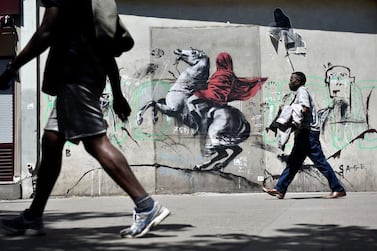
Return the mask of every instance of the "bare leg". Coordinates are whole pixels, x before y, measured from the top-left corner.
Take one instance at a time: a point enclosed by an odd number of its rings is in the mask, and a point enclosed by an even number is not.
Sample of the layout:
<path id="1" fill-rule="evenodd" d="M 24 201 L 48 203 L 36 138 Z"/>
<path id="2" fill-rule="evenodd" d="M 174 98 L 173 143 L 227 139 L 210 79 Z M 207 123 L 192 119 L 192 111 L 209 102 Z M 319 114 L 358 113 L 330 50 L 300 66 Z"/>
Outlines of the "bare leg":
<path id="1" fill-rule="evenodd" d="M 59 175 L 61 169 L 62 157 L 62 151 L 65 141 L 65 139 L 56 132 L 49 131 L 45 131 L 42 140 L 42 158 L 37 175 L 37 179 L 36 190 L 35 196 L 29 209 L 30 216 L 37 217 L 41 217 L 45 208 L 46 204 Z"/>
<path id="2" fill-rule="evenodd" d="M 89 154 L 90 154 L 96 159 L 97 159 L 104 169 L 110 176 L 134 201 L 147 195 L 146 191 L 144 189 L 135 176 L 130 167 L 126 159 L 122 153 L 116 148 L 112 145 L 106 135 L 102 134 L 97 136 L 87 138 L 83 140 L 85 148 Z"/>

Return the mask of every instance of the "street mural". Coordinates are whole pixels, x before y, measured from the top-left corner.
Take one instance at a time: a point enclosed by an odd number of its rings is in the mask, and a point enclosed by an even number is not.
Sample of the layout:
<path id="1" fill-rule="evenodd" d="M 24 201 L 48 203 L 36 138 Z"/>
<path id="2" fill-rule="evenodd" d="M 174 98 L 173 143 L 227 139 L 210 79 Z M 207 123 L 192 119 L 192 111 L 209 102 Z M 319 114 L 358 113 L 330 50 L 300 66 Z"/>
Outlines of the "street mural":
<path id="1" fill-rule="evenodd" d="M 372 150 L 377 149 L 377 130 L 369 125 L 370 109 L 371 98 L 374 90 L 377 86 L 377 80 L 358 80 L 350 74 L 351 69 L 345 66 L 330 66 L 326 67 L 323 76 L 308 76 L 307 87 L 312 91 L 313 95 L 322 97 L 317 104 L 322 121 L 322 135 L 323 143 L 330 145 L 333 152 L 328 158 L 339 158 L 342 151 L 352 144 L 357 144 L 359 151 Z M 144 107 L 140 110 L 134 110 L 129 121 L 124 123 L 118 119 L 112 110 L 112 98 L 110 86 L 108 85 L 101 99 L 104 115 L 108 123 L 108 135 L 112 142 L 122 149 L 126 143 L 141 146 L 143 141 L 157 140 L 162 141 L 168 140 L 168 133 L 194 135 L 200 140 L 204 136 L 209 137 L 209 128 L 206 134 L 197 127 L 203 120 L 195 121 L 195 117 L 187 118 L 190 116 L 188 107 L 190 95 L 186 96 L 181 111 L 164 113 L 163 108 L 159 109 L 158 105 L 166 109 L 168 94 L 172 87 L 172 81 L 159 81 L 159 88 L 166 93 L 165 100 L 153 101 L 147 104 L 142 102 L 139 96 L 143 94 L 143 89 L 152 87 L 152 81 L 140 82 L 137 78 L 122 75 L 122 87 L 132 107 Z M 263 86 L 265 101 L 260 104 L 264 118 L 264 127 L 268 126 L 271 122 L 275 113 L 281 104 L 288 103 L 293 97 L 291 93 L 282 95 L 286 80 L 269 80 Z M 368 167 L 361 162 L 351 164 L 341 164 L 337 166 L 333 166 L 340 179 L 352 188 L 352 183 L 348 181 L 347 176 L 352 176 L 354 172 L 365 171 Z M 166 123 L 167 126 L 159 127 L 164 131 L 144 132 L 140 127 L 143 113 L 148 104 L 154 115 L 153 120 L 157 123 Z M 284 163 L 290 148 L 289 143 L 284 153 L 277 151 L 277 140 L 274 135 L 264 132 L 262 148 L 276 153 L 276 157 Z M 243 166 L 249 162 L 244 157 L 229 159 L 229 155 L 226 159 L 213 166 L 214 170 L 225 167 L 224 163 Z M 325 185 L 316 169 L 310 164 L 305 163 L 299 172 L 314 178 Z M 272 182 L 278 179 L 279 175 L 265 169 L 263 183 Z M 183 126 L 174 126 L 171 122 L 158 119 L 158 111 L 167 116 L 182 122 Z M 213 158 L 211 162 L 199 163 L 192 169 L 199 170 L 206 170 L 220 159 Z M 45 100 L 47 105 L 43 115 L 46 120 L 55 99 L 46 95 Z M 245 118 L 244 114 L 234 107 L 226 104 L 226 109 L 237 112 L 247 127 L 250 123 Z M 209 102 L 204 110 L 208 112 L 219 108 Z M 71 156 L 70 143 L 65 146 L 66 158 Z M 214 137 L 215 146 L 222 147 L 218 138 Z M 234 141 L 231 145 L 236 150 L 239 146 Z M 244 134 L 244 140 L 248 139 L 250 134 Z M 208 145 L 207 150 L 213 149 L 212 145 Z M 152 163 L 145 163 L 144 165 L 155 165 Z M 227 172 L 223 168 L 220 173 Z M 224 106 L 220 110 L 224 113 Z M 210 125 L 214 120 L 209 120 Z M 198 155 L 202 154 L 198 149 Z"/>
<path id="2" fill-rule="evenodd" d="M 250 125 L 242 112 L 238 109 L 232 106 L 228 105 L 228 102 L 239 100 L 247 100 L 251 98 L 260 90 L 261 86 L 268 78 L 255 78 L 251 79 L 239 78 L 233 73 L 233 65 L 231 56 L 225 52 L 220 53 L 217 57 L 216 62 L 217 71 L 209 78 L 209 58 L 204 51 L 195 49 L 184 50 L 177 49 L 173 51 L 176 56 L 176 64 L 182 61 L 189 66 L 180 74 L 175 82 L 166 94 L 166 98 L 157 102 L 152 100 L 141 108 L 137 115 L 137 124 L 141 125 L 143 121 L 143 115 L 149 108 L 153 109 L 154 124 L 158 119 L 157 112 L 159 111 L 168 116 L 176 118 L 180 122 L 189 127 L 194 129 L 194 135 L 199 134 L 202 139 L 204 151 L 207 156 L 216 155 L 209 160 L 203 163 L 196 164 L 193 168 L 199 170 L 208 168 L 214 164 L 214 169 L 220 169 L 224 168 L 242 152 L 242 148 L 238 144 L 244 141 L 249 137 L 250 129 Z M 206 136 L 210 139 L 210 143 L 206 143 Z M 228 149 L 233 152 L 229 155 L 226 150 Z"/>
<path id="3" fill-rule="evenodd" d="M 278 148 L 278 140 L 274 134 L 265 130 L 275 117 L 281 105 L 289 104 L 295 94 L 288 92 L 287 80 L 280 76 L 270 75 L 266 72 L 267 77 L 238 77 L 234 71 L 234 66 L 241 61 L 244 68 L 258 59 L 255 55 L 247 55 L 247 46 L 242 47 L 243 53 L 236 54 L 236 49 L 230 52 L 229 48 L 209 41 L 207 47 L 189 48 L 193 43 L 185 39 L 191 34 L 180 34 L 180 41 L 165 46 L 161 40 L 150 52 L 150 61 L 138 68 L 131 71 L 120 68 L 122 91 L 132 107 L 132 113 L 128 121 L 124 122 L 118 119 L 112 109 L 112 97 L 110 84 L 107 85 L 100 101 L 108 127 L 109 139 L 122 150 L 126 151 L 130 146 L 134 149 L 142 149 L 143 142 L 150 141 L 156 142 L 162 147 L 158 151 L 158 163 L 142 163 L 137 165 L 146 166 L 165 167 L 169 170 L 183 171 L 185 175 L 217 175 L 238 182 L 242 181 L 254 183 L 255 172 L 263 176 L 264 183 L 278 180 L 280 171 L 272 171 L 265 163 L 262 155 L 254 155 L 254 150 L 272 153 L 283 167 L 292 144 L 288 142 L 284 151 Z M 332 62 L 323 64 L 323 71 L 307 74 L 307 87 L 314 96 L 321 123 L 321 143 L 327 147 L 328 159 L 339 159 L 342 153 L 351 148 L 361 152 L 377 150 L 377 135 L 375 119 L 371 105 L 377 102 L 375 91 L 377 79 L 366 79 L 362 76 L 354 76 L 350 66 Z M 273 54 L 287 58 L 287 63 L 292 71 L 299 68 L 297 57 L 304 60 L 308 51 L 303 37 L 294 30 L 290 18 L 281 9 L 276 8 L 273 14 L 274 20 L 269 26 L 266 35 Z M 351 176 L 356 172 L 364 172 L 370 168 L 361 158 L 353 163 L 336 161 L 333 167 L 338 176 L 348 187 L 352 187 Z M 305 163 L 299 172 L 313 177 L 325 186 L 319 172 L 309 163 Z M 46 120 L 53 105 L 54 99 L 46 95 L 42 121 Z M 71 144 L 65 146 L 66 158 L 72 157 Z M 192 141 L 179 141 L 182 134 Z M 147 125 L 151 118 L 153 125 L 153 131 Z M 207 39 L 210 35 L 203 38 L 195 37 L 191 39 Z M 245 69 L 240 76 L 245 76 Z"/>

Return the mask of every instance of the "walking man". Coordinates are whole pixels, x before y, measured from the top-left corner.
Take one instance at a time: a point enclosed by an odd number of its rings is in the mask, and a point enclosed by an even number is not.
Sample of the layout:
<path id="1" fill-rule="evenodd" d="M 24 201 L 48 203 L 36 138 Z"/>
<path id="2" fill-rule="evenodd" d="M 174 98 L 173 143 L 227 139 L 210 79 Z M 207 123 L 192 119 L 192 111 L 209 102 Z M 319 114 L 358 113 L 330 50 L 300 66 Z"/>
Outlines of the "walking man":
<path id="1" fill-rule="evenodd" d="M 346 196 L 346 191 L 340 183 L 336 175 L 323 153 L 319 139 L 320 131 L 320 126 L 312 96 L 309 94 L 308 89 L 304 86 L 306 82 L 306 77 L 304 73 L 300 72 L 295 72 L 291 74 L 289 85 L 290 90 L 296 91 L 296 95 L 292 103 L 293 104 L 300 104 L 302 107 L 303 120 L 296 130 L 294 140 L 294 146 L 288 159 L 286 168 L 283 171 L 276 185 L 273 189 L 263 187 L 263 191 L 279 199 L 283 199 L 290 183 L 291 183 L 299 169 L 302 165 L 306 157 L 309 157 L 319 171 L 327 178 L 331 191 L 331 193 L 324 198 L 333 199 Z"/>
<path id="2" fill-rule="evenodd" d="M 29 233 L 37 235 L 45 234 L 42 217 L 47 202 L 61 170 L 63 147 L 66 141 L 77 143 L 82 142 L 87 152 L 95 158 L 114 181 L 129 195 L 136 205 L 134 212 L 134 221 L 131 226 L 120 231 L 121 237 L 135 238 L 145 235 L 151 227 L 157 225 L 169 215 L 169 210 L 150 197 L 132 172 L 126 159 L 120 151 L 111 144 L 106 134 L 106 123 L 103 118 L 99 103 L 99 99 L 105 86 L 107 75 L 110 79 L 114 100 L 114 110 L 120 119 L 125 120 L 130 114 L 131 110 L 121 91 L 118 68 L 114 57 L 97 47 L 95 40 L 92 12 L 90 1 L 58 0 L 41 0 L 45 8 L 44 16 L 40 26 L 25 47 L 7 67 L 4 73 L 0 77 L 0 87 L 4 89 L 8 88 L 9 83 L 14 79 L 19 68 L 50 47 L 49 53 L 45 68 L 42 90 L 48 94 L 56 96 L 56 103 L 45 128 L 42 140 L 42 157 L 38 173 L 35 197 L 30 206 L 16 218 L 3 220 L 2 226 L 9 234 L 22 234 Z"/>

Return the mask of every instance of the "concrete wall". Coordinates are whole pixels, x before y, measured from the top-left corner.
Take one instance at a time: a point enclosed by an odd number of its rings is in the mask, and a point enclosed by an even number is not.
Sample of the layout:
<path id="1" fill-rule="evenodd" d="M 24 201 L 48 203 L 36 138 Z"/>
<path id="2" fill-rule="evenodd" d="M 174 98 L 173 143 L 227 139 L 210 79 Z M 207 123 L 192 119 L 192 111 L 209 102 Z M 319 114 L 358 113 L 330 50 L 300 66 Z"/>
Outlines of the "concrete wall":
<path id="1" fill-rule="evenodd" d="M 147 190 L 152 193 L 188 193 L 204 191 L 223 192 L 242 192 L 259 191 L 263 180 L 268 185 L 273 185 L 285 165 L 281 160 L 292 148 L 292 140 L 283 152 L 277 148 L 277 140 L 272 132 L 267 133 L 265 129 L 273 119 L 279 106 L 291 98 L 287 85 L 290 74 L 293 70 L 305 72 L 308 78 L 307 85 L 314 97 L 318 109 L 330 108 L 321 138 L 323 150 L 348 191 L 376 191 L 377 170 L 373 164 L 376 160 L 374 153 L 377 147 L 377 119 L 372 107 L 377 103 L 376 85 L 377 32 L 376 1 L 358 1 L 321 1 L 252 1 L 173 1 L 119 1 L 119 10 L 136 43 L 134 49 L 122 55 L 118 60 L 122 81 L 122 88 L 134 111 L 128 123 L 123 124 L 112 114 L 111 105 L 106 108 L 105 116 L 109 123 L 108 134 L 113 143 L 123 151 Z M 243 151 L 224 167 L 214 164 L 200 170 L 193 168 L 213 157 L 204 156 L 202 152 L 204 143 L 211 143 L 209 138 L 204 139 L 199 135 L 193 135 L 194 129 L 179 123 L 175 115 L 158 113 L 158 121 L 154 124 L 151 109 L 146 112 L 142 125 L 137 124 L 137 113 L 149 101 L 165 98 L 176 79 L 188 66 L 182 62 L 175 66 L 174 49 L 187 49 L 191 47 L 203 50 L 210 59 L 210 75 L 216 70 L 215 61 L 217 54 L 226 50 L 232 57 L 236 76 L 243 77 L 266 76 L 268 80 L 254 97 L 244 101 L 234 101 L 229 104 L 245 116 L 251 127 L 250 136 L 238 145 Z M 122 193 L 101 169 L 98 163 L 86 154 L 81 145 L 66 144 L 62 174 L 53 194 L 101 195 Z M 291 35 L 300 36 L 304 44 L 287 52 L 284 41 L 280 41 L 275 49 L 271 40 L 269 25 L 272 21 L 274 7 L 281 7 L 290 19 L 293 27 Z M 326 181 L 307 160 L 291 186 L 289 191 L 328 191 Z M 51 97 L 42 95 L 41 124 L 44 125 L 53 101 Z M 327 85 L 325 81 L 326 74 L 336 71 L 338 82 Z M 111 92 L 108 88 L 106 98 L 111 103 Z M 337 97 L 330 95 L 335 89 Z"/>

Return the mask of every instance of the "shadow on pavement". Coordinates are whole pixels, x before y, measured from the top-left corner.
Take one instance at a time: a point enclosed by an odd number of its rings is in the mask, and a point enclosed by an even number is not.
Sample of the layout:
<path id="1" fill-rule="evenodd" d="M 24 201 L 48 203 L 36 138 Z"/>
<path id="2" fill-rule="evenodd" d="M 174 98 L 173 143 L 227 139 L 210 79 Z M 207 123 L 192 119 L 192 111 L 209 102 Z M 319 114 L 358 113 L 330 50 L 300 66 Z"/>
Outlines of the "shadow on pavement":
<path id="1" fill-rule="evenodd" d="M 279 236 L 263 237 L 254 235 L 236 234 L 227 234 L 216 237 L 224 239 L 222 241 L 214 242 L 208 245 L 208 249 L 195 249 L 197 250 L 220 250 L 218 251 L 233 250 L 245 251 L 254 250 L 291 250 L 298 251 L 321 250 L 327 250 L 331 251 L 338 250 L 377 250 L 377 229 L 369 229 L 357 226 L 349 226 L 347 227 L 334 225 L 300 224 L 293 228 L 283 229 L 277 230 L 283 234 Z M 202 239 L 215 237 L 210 235 L 206 236 L 193 236 Z M 189 250 L 195 250 L 193 249 L 186 249 Z M 183 248 L 182 250 L 187 250 Z"/>
<path id="2" fill-rule="evenodd" d="M 213 233 L 201 235 L 188 235 L 187 231 L 195 234 L 195 226 L 184 224 L 162 224 L 155 228 L 142 239 L 134 240 L 119 238 L 117 233 L 123 226 L 120 221 L 118 226 L 105 227 L 51 228 L 47 225 L 48 234 L 42 237 L 22 236 L 14 237 L 2 235 L 0 241 L 0 250 L 5 251 L 38 250 L 45 251 L 68 250 L 90 250 L 94 251 L 115 250 L 125 250 L 129 251 L 144 250 L 155 251 L 159 250 L 168 251 L 231 251 L 270 250 L 295 250 L 299 251 L 318 250 L 377 250 L 377 229 L 370 229 L 358 226 L 347 226 L 312 224 L 299 224 L 292 228 L 282 229 L 277 229 L 278 234 L 268 237 L 239 233 L 219 234 Z M 60 214 L 51 212 L 46 217 L 46 222 L 62 221 L 73 221 L 104 217 L 122 217 L 126 215 L 118 213 L 104 213 L 94 212 L 68 213 Z M 11 214 L 3 211 L 2 216 Z M 182 238 L 177 238 L 183 233 Z"/>
<path id="3" fill-rule="evenodd" d="M 292 197 L 287 199 L 291 199 L 298 200 L 313 199 L 316 199 L 329 200 L 327 199 L 322 196 L 312 196 L 310 197 Z"/>

